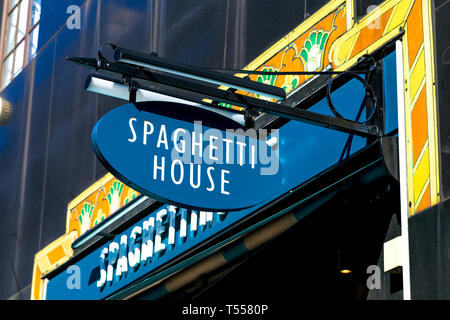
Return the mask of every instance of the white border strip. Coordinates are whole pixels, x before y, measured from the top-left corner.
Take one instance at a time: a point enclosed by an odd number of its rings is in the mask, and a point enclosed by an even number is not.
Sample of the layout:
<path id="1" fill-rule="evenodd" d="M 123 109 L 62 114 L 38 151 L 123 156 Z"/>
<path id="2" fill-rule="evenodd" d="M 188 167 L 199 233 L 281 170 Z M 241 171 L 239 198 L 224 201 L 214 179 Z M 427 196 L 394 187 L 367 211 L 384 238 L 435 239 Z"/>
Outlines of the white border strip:
<path id="1" fill-rule="evenodd" d="M 47 278 L 44 278 L 43 280 L 42 287 L 43 285 L 42 290 L 42 295 L 41 300 L 48 300 L 46 299 L 47 289 L 47 285 L 49 281 Z"/>
<path id="2" fill-rule="evenodd" d="M 406 112 L 405 105 L 403 61 L 403 46 L 402 41 L 398 40 L 396 42 L 396 60 L 397 82 L 397 94 L 398 116 L 398 135 L 399 157 L 400 196 L 401 224 L 402 259 L 403 291 L 403 300 L 411 300 L 410 273 L 409 244 L 408 217 L 408 195 L 407 172 L 406 136 L 405 113 Z"/>

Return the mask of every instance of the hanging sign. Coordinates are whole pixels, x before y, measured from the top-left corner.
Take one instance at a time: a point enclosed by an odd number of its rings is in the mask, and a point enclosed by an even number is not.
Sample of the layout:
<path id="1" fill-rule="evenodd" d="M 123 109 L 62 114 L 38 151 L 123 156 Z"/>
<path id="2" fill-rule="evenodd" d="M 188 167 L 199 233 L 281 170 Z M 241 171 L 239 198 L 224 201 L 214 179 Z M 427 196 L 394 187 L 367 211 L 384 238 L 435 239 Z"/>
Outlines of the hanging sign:
<path id="1" fill-rule="evenodd" d="M 154 199 L 162 202 L 194 209 L 229 211 L 251 207 L 271 197 L 280 186 L 281 176 L 277 151 L 272 149 L 267 143 L 268 139 L 277 141 L 274 133 L 268 137 L 266 133 L 253 130 L 246 130 L 236 122 L 215 112 L 183 104 L 166 102 L 146 102 L 125 105 L 114 109 L 101 118 L 94 128 L 92 134 L 92 143 L 96 154 L 101 162 L 110 172 L 124 183 Z"/>

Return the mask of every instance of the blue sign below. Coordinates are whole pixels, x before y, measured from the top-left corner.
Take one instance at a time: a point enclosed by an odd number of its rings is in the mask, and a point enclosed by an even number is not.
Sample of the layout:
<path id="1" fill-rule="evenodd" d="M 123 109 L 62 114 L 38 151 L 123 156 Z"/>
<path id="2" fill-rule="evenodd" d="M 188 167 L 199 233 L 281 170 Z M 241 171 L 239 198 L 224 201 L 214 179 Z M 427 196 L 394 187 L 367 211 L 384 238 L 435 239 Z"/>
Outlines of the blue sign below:
<path id="1" fill-rule="evenodd" d="M 162 205 L 147 216 L 134 224 L 105 244 L 51 279 L 46 286 L 46 300 L 91 300 L 102 299 L 121 289 L 140 278 L 158 270 L 162 267 L 219 232 L 224 230 L 232 224 L 241 219 L 241 215 L 232 213 L 199 211 L 191 210 L 170 205 Z"/>

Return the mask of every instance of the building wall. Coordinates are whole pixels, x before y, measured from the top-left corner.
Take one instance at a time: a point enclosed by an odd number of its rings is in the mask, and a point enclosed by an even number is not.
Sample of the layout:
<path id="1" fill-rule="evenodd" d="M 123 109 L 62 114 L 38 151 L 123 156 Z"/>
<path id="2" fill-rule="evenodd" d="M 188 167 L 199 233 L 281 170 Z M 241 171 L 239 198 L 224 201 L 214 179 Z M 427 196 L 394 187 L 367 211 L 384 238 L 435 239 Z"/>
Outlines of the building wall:
<path id="1" fill-rule="evenodd" d="M 89 71 L 65 61 L 66 56 L 95 57 L 100 44 L 108 42 L 144 52 L 157 52 L 160 56 L 180 62 L 206 67 L 242 68 L 328 1 L 266 1 L 260 0 L 230 1 L 209 0 L 173 1 L 151 0 L 48 0 L 43 2 L 38 55 L 0 94 L 13 105 L 14 113 L 11 123 L 0 128 L 0 210 L 2 221 L 0 225 L 0 299 L 29 299 L 34 254 L 65 232 L 67 204 L 81 192 L 107 172 L 96 159 L 90 144 L 91 128 L 101 116 L 114 107 L 121 105 L 122 101 L 85 92 L 83 86 Z M 71 5 L 79 5 L 81 9 L 81 29 L 71 29 L 66 27 L 67 9 Z"/>
<path id="2" fill-rule="evenodd" d="M 448 30 L 448 22 L 450 18 L 450 1 L 446 0 L 435 0 L 434 5 L 435 27 L 436 41 L 435 45 L 437 86 L 437 94 L 438 112 L 440 132 L 439 137 L 440 141 L 441 173 L 441 195 L 442 199 L 450 197 L 450 167 L 447 165 L 450 160 L 450 125 L 446 119 L 450 118 L 450 66 L 450 36 Z"/>

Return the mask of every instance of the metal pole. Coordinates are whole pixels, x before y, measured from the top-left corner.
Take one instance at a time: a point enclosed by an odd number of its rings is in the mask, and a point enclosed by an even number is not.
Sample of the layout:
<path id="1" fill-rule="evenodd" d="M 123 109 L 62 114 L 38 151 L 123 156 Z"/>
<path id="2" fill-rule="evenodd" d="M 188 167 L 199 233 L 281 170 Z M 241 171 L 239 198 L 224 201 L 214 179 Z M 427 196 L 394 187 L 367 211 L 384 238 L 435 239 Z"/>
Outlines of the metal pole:
<path id="1" fill-rule="evenodd" d="M 403 66 L 403 50 L 402 41 L 398 40 L 396 42 L 396 58 L 397 80 L 397 92 L 398 114 L 398 132 L 399 154 L 399 167 L 400 189 L 401 230 L 402 254 L 402 265 L 403 287 L 403 300 L 411 300 L 410 275 L 409 242 L 408 217 L 408 202 L 407 163 L 406 144 L 405 105 L 404 77 Z"/>

